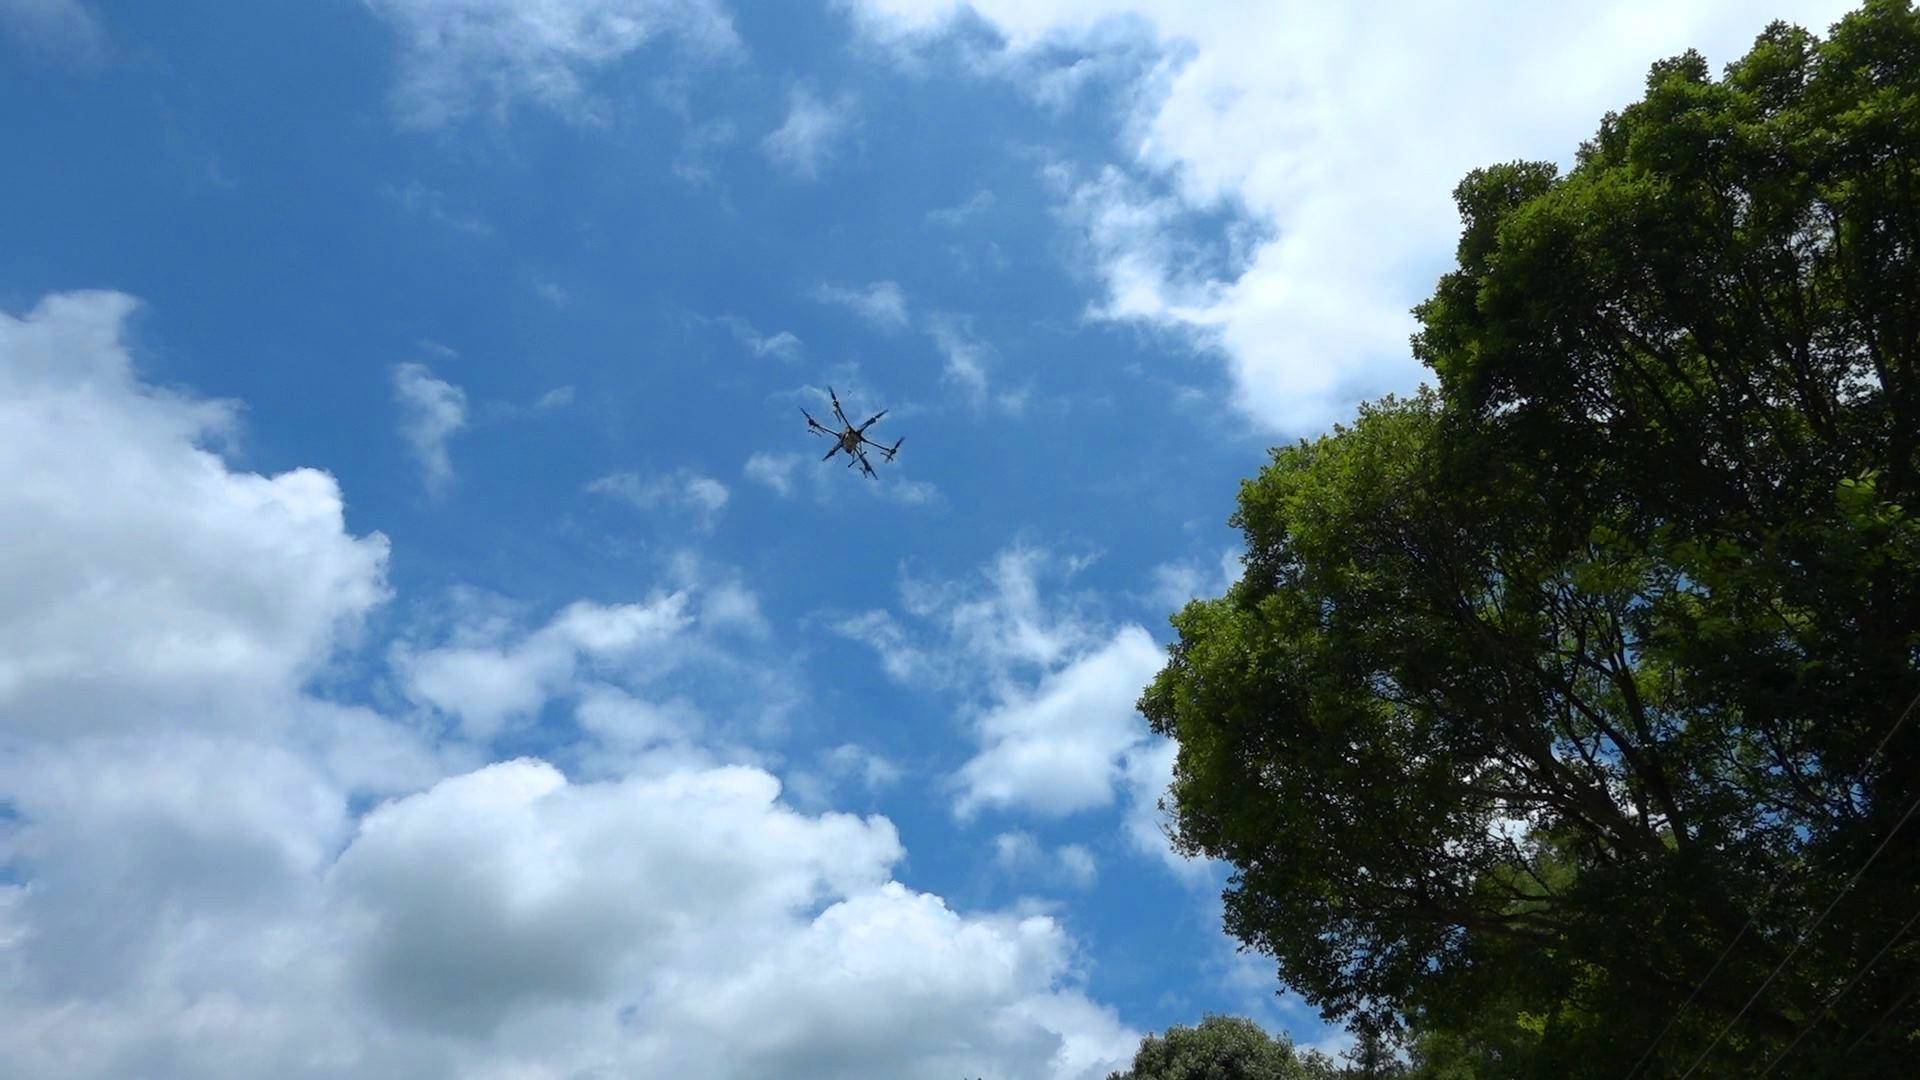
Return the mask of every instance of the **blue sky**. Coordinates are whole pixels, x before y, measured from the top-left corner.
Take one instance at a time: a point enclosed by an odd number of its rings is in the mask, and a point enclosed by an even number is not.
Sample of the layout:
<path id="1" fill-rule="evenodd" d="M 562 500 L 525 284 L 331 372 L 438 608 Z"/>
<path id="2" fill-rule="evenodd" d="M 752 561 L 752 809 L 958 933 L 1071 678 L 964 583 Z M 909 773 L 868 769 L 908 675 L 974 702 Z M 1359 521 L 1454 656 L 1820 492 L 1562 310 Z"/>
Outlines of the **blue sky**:
<path id="1" fill-rule="evenodd" d="M 1104 1077 L 1147 1031 L 1234 1011 L 1313 1044 L 1340 1041 L 1218 931 L 1220 868 L 1181 862 L 1157 837 L 1153 807 L 1172 754 L 1131 710 L 1185 598 L 1218 593 L 1234 571 L 1233 494 L 1275 443 L 1328 430 L 1365 398 L 1416 386 L 1407 312 L 1446 266 L 1456 226 L 1447 192 L 1469 167 L 1520 156 L 1565 160 L 1604 110 L 1632 100 L 1649 61 L 1693 45 L 1726 62 L 1775 14 L 1823 28 L 1840 4 L 1612 3 L 1573 14 L 1458 5 L 1369 20 L 1328 5 L 882 0 L 748 5 L 706 0 L 329 0 L 251 5 L 0 0 L 0 489 L 9 554 L 0 570 L 0 799 L 5 799 L 0 1060 L 9 1076 L 310 1074 Z M 904 449 L 870 481 L 828 462 L 799 421 L 830 386 Z"/>

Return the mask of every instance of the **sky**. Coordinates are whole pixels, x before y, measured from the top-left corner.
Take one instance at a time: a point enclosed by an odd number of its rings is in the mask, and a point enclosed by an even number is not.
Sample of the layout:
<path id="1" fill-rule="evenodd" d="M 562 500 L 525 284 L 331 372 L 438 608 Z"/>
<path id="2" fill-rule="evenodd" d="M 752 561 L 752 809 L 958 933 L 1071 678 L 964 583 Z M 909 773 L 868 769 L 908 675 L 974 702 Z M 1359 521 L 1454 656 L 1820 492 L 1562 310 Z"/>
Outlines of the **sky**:
<path id="1" fill-rule="evenodd" d="M 1224 868 L 1170 851 L 1157 807 L 1175 752 L 1133 709 L 1172 641 L 1168 615 L 1238 576 L 1234 495 L 1274 446 L 1329 431 L 1366 399 L 1418 387 L 1410 311 L 1448 266 L 1458 227 L 1449 191 L 1472 167 L 1524 157 L 1567 163 L 1604 112 L 1636 99 L 1650 62 L 1692 46 L 1724 65 L 1774 16 L 1824 29 L 1846 6 L 1814 0 L 1401 5 L 1083 0 L 283 0 L 262 4 L 0 0 L 0 1026 L 0 1074 L 22 1077 L 827 1077 L 1097 1080 L 1128 1061 L 1142 1034 L 1226 1011 L 1331 1051 L 1344 1039 L 1219 930 Z M 902 451 L 871 480 L 842 467 L 803 426 L 829 388 Z"/>

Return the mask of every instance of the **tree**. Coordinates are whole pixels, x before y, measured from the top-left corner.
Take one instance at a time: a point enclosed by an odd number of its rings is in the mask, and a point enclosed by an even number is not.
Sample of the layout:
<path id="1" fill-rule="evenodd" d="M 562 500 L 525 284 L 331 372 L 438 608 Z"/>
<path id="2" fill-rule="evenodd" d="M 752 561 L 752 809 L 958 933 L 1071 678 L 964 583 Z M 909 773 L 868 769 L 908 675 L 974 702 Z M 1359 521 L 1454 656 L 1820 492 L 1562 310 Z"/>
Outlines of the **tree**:
<path id="1" fill-rule="evenodd" d="M 1246 573 L 1222 598 L 1191 604 L 1174 619 L 1180 638 L 1140 707 L 1180 748 L 1171 803 L 1182 847 L 1232 863 L 1226 924 L 1327 1015 L 1381 1030 L 1411 1022 L 1416 1055 L 1488 1075 L 1621 1075 L 1646 1053 L 1654 1075 L 1680 1072 L 1703 1053 L 1708 1074 L 1752 1075 L 1806 1030 L 1787 1075 L 1823 1075 L 1914 1054 L 1920 1038 L 1920 944 L 1897 940 L 1827 1017 L 1821 1011 L 1920 905 L 1920 824 L 1873 856 L 1920 794 L 1920 718 L 1875 750 L 1920 684 L 1920 16 L 1904 0 L 1876 0 L 1836 25 L 1827 41 L 1776 23 L 1717 82 L 1694 52 L 1652 66 L 1644 99 L 1605 120 L 1570 172 L 1524 161 L 1473 172 L 1455 192 L 1464 223 L 1456 267 L 1421 308 L 1414 346 L 1438 387 L 1364 407 L 1354 425 L 1281 450 L 1239 496 Z"/>
<path id="2" fill-rule="evenodd" d="M 1269 1036 L 1252 1021 L 1236 1017 L 1208 1016 L 1196 1027 L 1174 1026 L 1163 1036 L 1146 1036 L 1128 1072 L 1110 1074 L 1109 1080 L 1331 1080 L 1337 1074 L 1330 1060 L 1314 1051 L 1297 1055 L 1289 1039 Z"/>

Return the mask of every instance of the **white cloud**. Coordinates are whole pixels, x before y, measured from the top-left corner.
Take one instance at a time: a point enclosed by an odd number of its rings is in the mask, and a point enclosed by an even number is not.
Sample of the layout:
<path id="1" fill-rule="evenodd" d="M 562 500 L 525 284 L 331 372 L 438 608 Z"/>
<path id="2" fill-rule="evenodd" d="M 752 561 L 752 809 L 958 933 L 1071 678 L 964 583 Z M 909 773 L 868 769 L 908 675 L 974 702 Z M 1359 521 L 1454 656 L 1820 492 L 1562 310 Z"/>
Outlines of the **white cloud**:
<path id="1" fill-rule="evenodd" d="M 564 385 L 550 390 L 541 395 L 534 403 L 533 408 L 535 412 L 545 412 L 561 409 L 572 404 L 576 396 L 575 388 L 570 385 Z"/>
<path id="2" fill-rule="evenodd" d="M 901 769 L 888 759 L 865 748 L 852 744 L 842 744 L 827 752 L 825 759 L 828 768 L 836 774 L 857 778 L 868 790 L 878 790 L 891 786 L 901 778 Z"/>
<path id="3" fill-rule="evenodd" d="M 1214 566 L 1208 567 L 1185 559 L 1157 565 L 1151 572 L 1152 583 L 1146 594 L 1147 602 L 1170 613 L 1177 611 L 1193 599 L 1221 596 L 1241 577 L 1242 569 L 1242 552 L 1234 547 L 1223 550 Z"/>
<path id="4" fill-rule="evenodd" d="M 757 452 L 750 456 L 743 468 L 743 475 L 770 488 L 783 498 L 791 496 L 794 489 L 794 472 L 804 461 L 803 455 L 792 453 Z"/>
<path id="5" fill-rule="evenodd" d="M 789 95 L 788 111 L 781 126 L 767 135 L 761 143 L 762 150 L 770 160 L 794 176 L 809 180 L 817 179 L 823 167 L 830 162 L 836 151 L 836 144 L 849 132 L 855 121 L 855 106 L 852 97 L 843 95 L 831 102 L 821 100 L 807 85 L 794 86 Z"/>
<path id="6" fill-rule="evenodd" d="M 396 403 L 401 407 L 401 432 L 412 450 L 422 473 L 423 482 L 429 494 L 437 496 L 444 493 L 454 476 L 447 445 L 448 440 L 467 425 L 467 397 L 462 389 L 435 377 L 424 364 L 404 363 L 395 367 L 392 373 Z"/>
<path id="7" fill-rule="evenodd" d="M 385 540 L 348 534 L 333 480 L 309 469 L 267 477 L 236 471 L 197 444 L 232 427 L 234 408 L 141 384 L 122 337 L 128 299 L 99 292 L 47 298 L 24 317 L 0 316 L 0 523 L 16 541 L 0 572 L 0 803 L 9 809 L 0 840 L 0 1074 L 17 1078 L 666 1075 L 943 1080 L 962 1074 L 1096 1080 L 1123 1061 L 1139 1038 L 1082 991 L 1073 942 L 1054 919 L 959 911 L 892 878 L 905 853 L 886 819 L 790 809 L 772 775 L 684 745 L 589 781 L 530 758 L 487 765 L 470 743 L 442 742 L 366 708 L 320 700 L 308 684 L 384 595 Z M 624 751 L 701 740 L 699 707 L 643 698 L 647 674 L 689 648 L 686 609 L 737 621 L 744 602 L 719 587 L 632 605 L 573 604 L 537 629 L 519 633 L 483 604 L 467 604 L 445 646 L 399 650 L 400 688 L 481 727 L 503 708 L 571 695 L 582 739 Z M 863 751 L 834 752 L 832 767 L 885 784 L 890 765 Z"/>
<path id="8" fill-rule="evenodd" d="M 987 392 L 987 368 L 990 352 L 989 347 L 972 335 L 964 320 L 943 316 L 932 319 L 928 329 L 945 360 L 944 379 L 957 386 L 975 406 L 985 400 Z"/>
<path id="9" fill-rule="evenodd" d="M 1355 400 L 1413 386 L 1422 374 L 1407 350 L 1411 307 L 1428 294 L 1449 260 L 1459 229 L 1448 195 L 1467 170 L 1520 157 L 1567 161 L 1605 113 L 1635 99 L 1650 61 L 1696 46 L 1723 63 L 1744 51 L 1769 17 L 1787 17 L 1822 29 L 1853 5 L 1843 0 L 1791 0 L 1760 14 L 1741 0 L 1622 0 L 1586 5 L 1453 5 L 1414 8 L 1384 20 L 1368 7 L 1332 2 L 1250 5 L 1150 0 L 847 0 L 866 34 L 906 53 L 948 43 L 983 73 L 1043 90 L 1107 55 L 1138 56 L 1112 165 L 1087 177 L 1063 171 L 1067 218 L 1090 234 L 1090 255 L 1106 296 L 1093 315 L 1169 327 L 1227 358 L 1243 409 L 1270 428 L 1290 432 L 1316 431 L 1345 416 Z M 1201 217 L 1225 212 L 1239 220 L 1240 235 L 1223 238 L 1229 258 L 1196 274 L 1190 248 Z M 977 32 L 946 33 L 974 19 L 998 32 L 1001 47 L 982 52 Z"/>
<path id="10" fill-rule="evenodd" d="M 30 53 L 44 60 L 64 64 L 83 71 L 96 68 L 105 62 L 109 48 L 108 37 L 99 19 L 90 6 L 82 0 L 0 0 L 0 31 Z"/>
<path id="11" fill-rule="evenodd" d="M 384 185 L 380 192 L 411 214 L 417 215 L 457 231 L 480 237 L 492 236 L 494 228 L 473 209 L 456 205 L 455 200 L 445 192 L 414 180 L 402 187 Z"/>
<path id="12" fill-rule="evenodd" d="M 156 713 L 196 716 L 210 731 L 257 727 L 386 594 L 387 539 L 347 533 L 340 490 L 331 475 L 301 468 L 270 477 L 234 471 L 201 443 L 232 434 L 235 406 L 154 390 L 138 381 L 123 328 L 135 302 L 120 293 L 95 292 L 52 295 L 19 319 L 0 311 L 0 529 L 8 538 L 0 580 L 0 708 L 11 731 L 90 733 L 123 730 L 133 718 Z"/>
<path id="13" fill-rule="evenodd" d="M 601 119 L 607 106 L 589 90 L 589 76 L 627 58 L 658 37 L 672 38 L 694 57 L 719 58 L 736 54 L 741 45 L 720 0 L 364 0 L 372 10 L 392 25 L 401 42 L 400 79 L 393 96 L 398 119 L 407 127 L 428 128 L 455 122 L 482 110 L 503 121 L 514 104 L 525 100 L 586 123 Z"/>
<path id="14" fill-rule="evenodd" d="M 769 942 L 726 941 L 729 928 L 783 932 L 790 920 L 821 900 L 878 888 L 902 853 L 895 830 L 883 819 L 832 814 L 808 819 L 777 805 L 778 782 L 758 769 L 722 768 L 645 780 L 573 785 L 546 763 L 524 760 L 490 766 L 371 812 L 330 873 L 354 932 L 347 962 L 377 1004 L 407 1022 L 438 1030 L 485 1035 L 521 1005 L 546 1000 L 599 1000 L 617 984 L 644 985 L 648 971 L 664 965 L 720 963 L 718 956 L 688 956 Z"/>
<path id="15" fill-rule="evenodd" d="M 730 499 L 728 488 L 717 480 L 688 469 L 681 469 L 669 474 L 646 476 L 630 471 L 615 473 L 598 478 L 587 485 L 587 491 L 618 499 L 643 510 L 676 508 L 690 514 L 700 529 L 709 532 L 716 526 Z"/>
<path id="16" fill-rule="evenodd" d="M 1001 552 L 976 580 L 959 582 L 905 581 L 901 605 L 912 624 L 878 609 L 842 617 L 831 625 L 835 633 L 872 646 L 889 678 L 904 684 L 977 694 L 980 704 L 962 714 L 979 748 L 952 776 L 955 815 L 965 819 L 989 809 L 1058 817 L 1111 805 L 1122 783 L 1135 783 L 1136 758 L 1153 746 L 1146 726 L 1133 707 L 1142 690 L 1164 663 L 1164 653 L 1146 630 L 1134 624 L 1108 622 L 1089 599 L 1060 590 L 1043 597 L 1042 577 L 1070 578 L 1084 563 L 1021 545 Z"/>
<path id="17" fill-rule="evenodd" d="M 663 775 L 582 784 L 532 759 L 490 765 L 380 806 L 350 827 L 341 794 L 294 759 L 207 751 L 155 762 L 81 760 L 15 787 L 25 823 L 10 849 L 30 884 L 7 887 L 0 925 L 16 942 L 0 997 L 0 1069 L 15 1077 L 419 1075 L 423 1076 L 650 1075 L 941 1080 L 960 1073 L 1095 1080 L 1122 1062 L 1139 1038 L 1074 986 L 1072 943 L 1052 918 L 961 913 L 890 878 L 903 850 L 885 818 L 802 814 L 780 805 L 774 778 L 751 767 L 682 768 Z"/>
<path id="18" fill-rule="evenodd" d="M 549 701 L 572 690 L 582 670 L 633 673 L 655 671 L 681 659 L 673 649 L 693 620 L 687 612 L 689 594 L 675 591 L 645 603 L 606 605 L 578 600 L 541 628 L 525 635 L 514 635 L 496 624 L 467 628 L 459 640 L 437 647 L 396 646 L 392 661 L 411 700 L 458 719 L 464 734 L 481 741 L 496 736 L 509 722 L 536 715 Z"/>
<path id="19" fill-rule="evenodd" d="M 1170 815 L 1159 807 L 1172 781 L 1179 746 L 1172 739 L 1150 735 L 1147 740 L 1131 749 L 1124 762 L 1124 781 L 1127 793 L 1124 829 L 1129 843 L 1138 853 L 1160 860 L 1169 871 L 1191 885 L 1207 880 L 1215 864 L 1208 860 L 1188 859 L 1174 848 L 1169 839 Z"/>
<path id="20" fill-rule="evenodd" d="M 817 288 L 814 295 L 819 301 L 845 307 L 878 329 L 892 331 L 905 329 L 908 324 L 907 300 L 901 288 L 895 281 L 876 281 L 864 287 L 823 284 Z"/>
<path id="21" fill-rule="evenodd" d="M 926 216 L 928 223 L 949 228 L 959 228 L 990 211 L 996 203 L 996 197 L 991 190 L 983 189 L 959 204 L 930 211 Z"/>
<path id="22" fill-rule="evenodd" d="M 763 335 L 747 320 L 727 314 L 718 320 L 730 330 L 738 342 L 756 358 L 772 357 L 784 361 L 794 361 L 800 358 L 802 351 L 802 340 L 791 332 L 784 330 L 768 335 Z"/>
<path id="23" fill-rule="evenodd" d="M 1097 863 L 1091 851 L 1085 845 L 1067 844 L 1057 849 L 1055 854 L 1063 873 L 1077 888 L 1090 888 L 1097 878 Z"/>
<path id="24" fill-rule="evenodd" d="M 1000 552 L 982 572 L 981 580 L 969 582 L 905 581 L 902 591 L 903 606 L 911 615 L 939 623 L 951 643 L 957 674 L 986 672 L 997 685 L 1005 685 L 1008 679 L 1053 670 L 1100 643 L 1102 635 L 1096 619 L 1072 594 L 1043 598 L 1039 582 L 1046 573 L 1070 578 L 1075 566 L 1033 546 L 1017 545 Z"/>
<path id="25" fill-rule="evenodd" d="M 1018 875 L 1038 875 L 1051 882 L 1079 889 L 1089 888 L 1097 881 L 1098 871 L 1097 861 L 1089 848 L 1080 844 L 1066 844 L 1049 851 L 1032 833 L 1016 830 L 998 834 L 993 839 L 995 862 L 1003 871 Z"/>
<path id="26" fill-rule="evenodd" d="M 717 165 L 715 159 L 732 145 L 737 136 L 737 128 L 731 120 L 721 118 L 690 126 L 671 167 L 676 175 L 690 184 L 702 185 L 714 182 Z"/>
<path id="27" fill-rule="evenodd" d="M 904 774 L 900 766 L 883 756 L 862 746 L 849 743 L 818 753 L 809 767 L 790 769 L 785 777 L 788 790 L 801 805 L 821 807 L 831 805 L 849 789 L 861 794 L 874 795 L 897 784 Z"/>
<path id="28" fill-rule="evenodd" d="M 982 749 L 960 769 L 956 778 L 961 790 L 955 811 L 966 817 L 984 808 L 1019 808 L 1050 817 L 1109 805 L 1129 751 L 1143 739 L 1144 727 L 1133 708 L 1140 692 L 1165 660 L 1161 649 L 1141 627 L 1125 626 L 1104 645 L 1043 678 L 1037 687 L 1009 695 L 974 723 Z"/>

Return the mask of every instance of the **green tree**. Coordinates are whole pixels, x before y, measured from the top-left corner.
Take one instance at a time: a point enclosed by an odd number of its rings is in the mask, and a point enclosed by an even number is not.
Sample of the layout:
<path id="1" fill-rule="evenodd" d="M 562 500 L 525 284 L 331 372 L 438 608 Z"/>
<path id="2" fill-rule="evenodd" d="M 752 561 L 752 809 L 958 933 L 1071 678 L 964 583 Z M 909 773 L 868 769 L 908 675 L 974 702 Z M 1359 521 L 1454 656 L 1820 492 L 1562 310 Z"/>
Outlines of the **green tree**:
<path id="1" fill-rule="evenodd" d="M 1621 1076 L 1663 1035 L 1644 1075 L 1678 1075 L 1714 1042 L 1703 1075 L 1753 1075 L 1811 1026 L 1782 1075 L 1861 1075 L 1920 1050 L 1920 949 L 1911 936 L 1889 949 L 1828 1017 L 1823 1007 L 1920 905 L 1920 823 L 1847 884 L 1920 795 L 1920 718 L 1874 751 L 1920 683 L 1920 18 L 1905 0 L 1876 0 L 1836 25 L 1826 41 L 1777 23 L 1717 81 L 1693 52 L 1653 66 L 1643 100 L 1604 120 L 1570 172 L 1524 161 L 1474 172 L 1455 191 L 1464 223 L 1457 264 L 1422 307 L 1414 346 L 1438 387 L 1364 407 L 1353 426 L 1278 451 L 1239 496 L 1246 573 L 1225 595 L 1177 614 L 1178 642 L 1141 708 L 1180 748 L 1171 805 L 1184 849 L 1229 861 L 1228 929 L 1278 960 L 1281 977 L 1329 1015 L 1377 1028 L 1412 1022 L 1415 1065 L 1424 1075 Z"/>
<path id="2" fill-rule="evenodd" d="M 1174 1026 L 1163 1036 L 1149 1035 L 1144 1039 L 1128 1072 L 1109 1074 L 1109 1080 L 1330 1080 L 1338 1074 L 1328 1058 L 1311 1050 L 1299 1055 L 1286 1037 L 1270 1037 L 1252 1021 L 1236 1017 L 1208 1016 L 1197 1027 Z"/>

